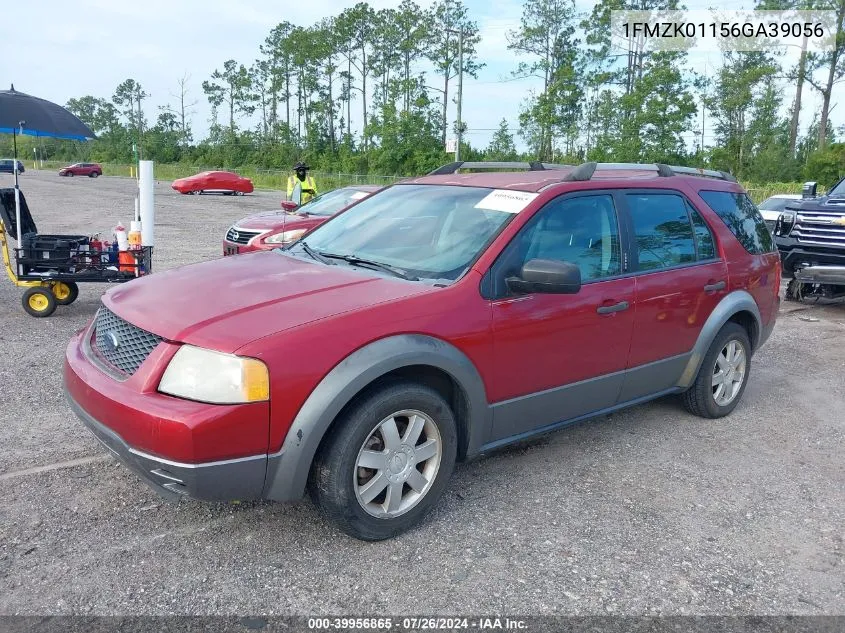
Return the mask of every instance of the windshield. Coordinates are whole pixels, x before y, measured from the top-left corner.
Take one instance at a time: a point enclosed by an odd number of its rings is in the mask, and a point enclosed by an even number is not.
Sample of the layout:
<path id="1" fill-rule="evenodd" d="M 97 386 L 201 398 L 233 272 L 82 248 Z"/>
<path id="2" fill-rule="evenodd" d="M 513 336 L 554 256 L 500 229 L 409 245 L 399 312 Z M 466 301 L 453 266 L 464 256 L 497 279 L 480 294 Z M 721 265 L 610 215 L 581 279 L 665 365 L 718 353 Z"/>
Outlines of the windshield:
<path id="1" fill-rule="evenodd" d="M 844 179 L 835 184 L 836 185 L 828 192 L 827 196 L 834 195 L 840 195 L 845 194 L 845 179 Z"/>
<path id="2" fill-rule="evenodd" d="M 297 212 L 305 213 L 309 215 L 322 216 L 331 216 L 337 213 L 354 202 L 370 195 L 370 192 L 347 188 L 341 188 L 325 193 L 318 196 L 298 209 Z"/>
<path id="3" fill-rule="evenodd" d="M 424 185 L 396 185 L 368 197 L 350 209 L 312 231 L 304 241 L 316 253 L 353 256 L 394 267 L 421 279 L 452 281 L 460 277 L 497 233 L 514 217 L 513 213 L 486 208 L 496 206 L 495 202 L 489 203 L 484 201 L 494 190 L 486 188 Z M 305 250 L 299 241 L 290 247 L 293 252 Z M 534 196 L 513 191 L 516 196 Z"/>
<path id="4" fill-rule="evenodd" d="M 797 202 L 797 200 L 786 199 L 782 198 L 769 198 L 759 205 L 759 210 L 764 210 L 779 211 L 784 210 L 789 203 Z"/>

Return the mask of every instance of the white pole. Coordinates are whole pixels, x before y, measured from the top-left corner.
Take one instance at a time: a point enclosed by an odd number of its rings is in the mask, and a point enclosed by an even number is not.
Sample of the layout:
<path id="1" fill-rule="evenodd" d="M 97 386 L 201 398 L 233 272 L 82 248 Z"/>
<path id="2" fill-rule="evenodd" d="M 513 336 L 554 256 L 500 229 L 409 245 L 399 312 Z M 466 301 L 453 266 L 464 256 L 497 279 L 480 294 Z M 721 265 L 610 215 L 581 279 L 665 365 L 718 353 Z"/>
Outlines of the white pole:
<path id="1" fill-rule="evenodd" d="M 142 246 L 154 246 L 154 222 L 155 218 L 154 197 L 154 180 L 153 161 L 143 160 L 139 162 L 139 174 L 140 214 L 142 238 Z"/>
<path id="2" fill-rule="evenodd" d="M 14 183 L 15 194 L 16 216 L 16 234 L 17 248 L 22 248 L 21 222 L 19 185 L 17 161 L 16 128 L 13 128 L 13 134 L 14 156 L 13 161 Z"/>
<path id="3" fill-rule="evenodd" d="M 457 143 L 455 153 L 455 162 L 460 162 L 460 148 L 462 140 L 462 102 L 463 68 L 463 51 L 464 29 L 462 24 L 459 36 L 459 59 L 458 82 L 457 117 Z"/>

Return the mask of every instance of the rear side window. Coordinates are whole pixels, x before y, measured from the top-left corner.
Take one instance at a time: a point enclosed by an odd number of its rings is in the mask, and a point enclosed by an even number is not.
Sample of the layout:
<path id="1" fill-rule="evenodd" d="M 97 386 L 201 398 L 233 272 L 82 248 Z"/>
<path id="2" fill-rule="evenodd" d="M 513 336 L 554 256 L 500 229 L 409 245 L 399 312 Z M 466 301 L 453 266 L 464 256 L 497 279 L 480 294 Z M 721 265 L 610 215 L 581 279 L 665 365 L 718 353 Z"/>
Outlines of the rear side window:
<path id="1" fill-rule="evenodd" d="M 708 226 L 698 212 L 687 203 L 687 207 L 692 221 L 695 237 L 698 260 L 716 259 L 715 244 L 713 236 Z"/>
<path id="2" fill-rule="evenodd" d="M 657 270 L 696 262 L 696 252 L 694 235 L 685 200 L 680 196 L 671 194 L 631 193 L 626 196 L 633 222 L 639 271 Z"/>
<path id="3" fill-rule="evenodd" d="M 722 220 L 743 246 L 749 253 L 758 254 L 774 251 L 772 236 L 761 214 L 746 194 L 715 191 L 700 191 L 699 195 L 707 204 Z"/>

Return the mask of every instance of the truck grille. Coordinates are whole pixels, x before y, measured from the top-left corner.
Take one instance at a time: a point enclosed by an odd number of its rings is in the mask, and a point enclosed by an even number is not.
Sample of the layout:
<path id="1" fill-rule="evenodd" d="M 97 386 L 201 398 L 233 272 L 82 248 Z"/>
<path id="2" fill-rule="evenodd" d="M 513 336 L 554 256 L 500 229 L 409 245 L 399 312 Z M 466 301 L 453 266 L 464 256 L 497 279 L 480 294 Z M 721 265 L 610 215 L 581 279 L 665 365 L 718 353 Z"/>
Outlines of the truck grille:
<path id="1" fill-rule="evenodd" d="M 845 212 L 832 212 L 812 210 L 802 210 L 797 212 L 796 222 L 789 236 L 796 238 L 801 243 L 845 248 Z"/>
<path id="2" fill-rule="evenodd" d="M 230 242 L 245 245 L 253 238 L 261 234 L 263 231 L 242 229 L 233 226 L 229 228 L 226 234 L 226 240 Z"/>
<path id="3" fill-rule="evenodd" d="M 135 373 L 143 362 L 161 341 L 160 337 L 131 324 L 114 314 L 105 307 L 101 307 L 97 315 L 95 323 L 95 334 L 93 344 L 94 349 L 98 355 L 112 366 L 124 373 L 131 375 Z"/>

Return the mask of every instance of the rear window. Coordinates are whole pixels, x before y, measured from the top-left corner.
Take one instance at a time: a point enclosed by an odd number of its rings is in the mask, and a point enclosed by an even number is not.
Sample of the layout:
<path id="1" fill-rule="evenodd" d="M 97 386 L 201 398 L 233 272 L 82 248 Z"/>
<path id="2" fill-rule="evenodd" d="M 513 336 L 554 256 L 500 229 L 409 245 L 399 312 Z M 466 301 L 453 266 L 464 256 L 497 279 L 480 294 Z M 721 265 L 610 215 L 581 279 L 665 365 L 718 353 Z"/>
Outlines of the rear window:
<path id="1" fill-rule="evenodd" d="M 722 220 L 749 253 L 758 254 L 772 252 L 774 248 L 771 234 L 761 214 L 747 195 L 732 192 L 710 191 L 700 191 L 699 195 L 707 204 Z"/>

